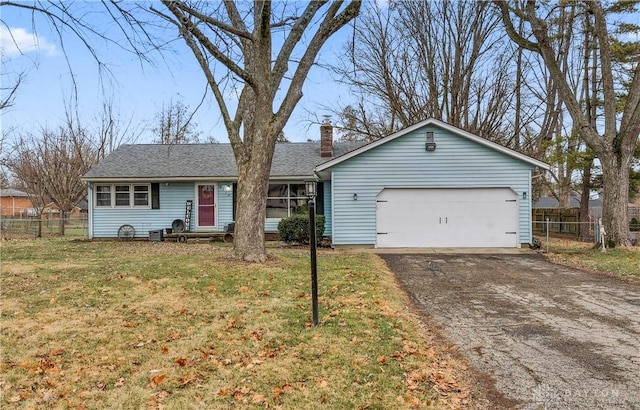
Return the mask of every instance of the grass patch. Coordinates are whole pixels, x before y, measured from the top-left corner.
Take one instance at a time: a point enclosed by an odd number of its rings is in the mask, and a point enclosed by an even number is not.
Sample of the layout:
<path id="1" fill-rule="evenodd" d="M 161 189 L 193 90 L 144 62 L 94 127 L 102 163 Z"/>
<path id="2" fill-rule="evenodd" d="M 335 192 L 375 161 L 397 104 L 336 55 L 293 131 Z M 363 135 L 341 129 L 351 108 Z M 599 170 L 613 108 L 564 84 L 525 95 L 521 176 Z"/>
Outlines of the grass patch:
<path id="1" fill-rule="evenodd" d="M 600 248 L 594 249 L 593 244 L 574 241 L 563 239 L 555 239 L 551 238 L 549 245 L 549 251 L 548 258 L 552 261 L 590 270 L 618 275 L 623 277 L 640 279 L 640 247 L 618 248 L 610 248 L 603 252 Z"/>
<path id="2" fill-rule="evenodd" d="M 407 301 L 382 262 L 375 255 L 320 251 L 318 259 L 321 327 L 311 327 L 309 264 L 308 251 L 272 249 L 270 261 L 260 265 L 239 263 L 226 257 L 230 249 L 212 244 L 187 244 L 143 242 L 88 242 L 53 239 L 2 242 L 1 306 L 1 343 L 0 407 L 11 405 L 23 408 L 282 408 L 402 408 L 455 407 L 468 403 L 448 364 L 439 363 L 435 352 L 423 343 L 426 336 L 406 308 Z"/>

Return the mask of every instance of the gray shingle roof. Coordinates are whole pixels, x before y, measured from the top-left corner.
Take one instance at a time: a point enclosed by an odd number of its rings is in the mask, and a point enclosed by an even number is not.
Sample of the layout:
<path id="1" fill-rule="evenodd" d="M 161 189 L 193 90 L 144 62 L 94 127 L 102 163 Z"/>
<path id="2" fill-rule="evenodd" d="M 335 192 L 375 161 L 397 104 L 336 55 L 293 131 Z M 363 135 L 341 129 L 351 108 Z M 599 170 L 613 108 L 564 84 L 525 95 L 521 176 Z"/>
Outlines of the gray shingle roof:
<path id="1" fill-rule="evenodd" d="M 5 189 L 1 189 L 0 192 L 0 196 L 3 197 L 27 197 L 28 195 L 27 193 L 22 191 L 11 188 L 7 188 Z"/>
<path id="2" fill-rule="evenodd" d="M 147 179 L 217 177 L 237 177 L 237 169 L 233 152 L 230 144 L 219 144 L 182 144 L 170 145 L 148 144 L 122 145 L 91 169 L 83 178 L 87 179 L 122 178 L 142 178 Z M 286 143 L 276 144 L 271 171 L 271 177 L 311 176 L 316 166 L 360 147 L 364 143 L 352 142 L 334 142 L 334 157 L 320 157 L 320 143 L 315 143 Z"/>
<path id="3" fill-rule="evenodd" d="M 554 197 L 541 197 L 533 204 L 533 208 L 559 208 L 559 201 Z M 602 207 L 602 199 L 589 199 L 589 208 Z M 570 208 L 580 208 L 580 202 L 579 198 L 575 197 L 570 197 Z"/>

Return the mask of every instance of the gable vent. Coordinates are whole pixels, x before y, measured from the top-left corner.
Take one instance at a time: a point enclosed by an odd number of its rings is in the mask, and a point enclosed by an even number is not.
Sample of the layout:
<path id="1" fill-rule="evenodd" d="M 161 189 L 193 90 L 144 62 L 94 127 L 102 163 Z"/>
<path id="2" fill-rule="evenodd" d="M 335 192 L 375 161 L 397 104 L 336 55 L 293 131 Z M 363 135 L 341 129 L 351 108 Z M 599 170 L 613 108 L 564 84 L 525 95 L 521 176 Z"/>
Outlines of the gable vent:
<path id="1" fill-rule="evenodd" d="M 436 147 L 435 139 L 434 137 L 434 133 L 432 132 L 426 132 L 426 140 L 425 147 L 426 151 L 435 151 Z"/>

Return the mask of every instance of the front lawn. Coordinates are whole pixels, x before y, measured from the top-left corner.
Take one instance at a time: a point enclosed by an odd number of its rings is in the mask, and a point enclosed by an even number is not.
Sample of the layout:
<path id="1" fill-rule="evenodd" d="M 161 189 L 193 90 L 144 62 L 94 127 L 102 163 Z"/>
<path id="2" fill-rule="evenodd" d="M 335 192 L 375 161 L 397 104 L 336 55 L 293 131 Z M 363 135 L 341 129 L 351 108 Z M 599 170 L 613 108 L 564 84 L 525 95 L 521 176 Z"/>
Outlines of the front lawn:
<path id="1" fill-rule="evenodd" d="M 640 247 L 620 248 L 609 248 L 604 252 L 599 248 L 594 248 L 593 243 L 586 243 L 563 239 L 555 239 L 551 238 L 549 246 L 549 259 L 555 262 L 590 270 L 595 271 L 613 274 L 629 278 L 640 279 Z"/>
<path id="2" fill-rule="evenodd" d="M 308 250 L 270 249 L 272 258 L 264 265 L 242 264 L 227 258 L 228 248 L 207 243 L 189 244 L 142 242 L 95 242 L 51 239 L 3 242 L 0 284 L 1 334 L 0 407 L 25 408 L 253 408 L 320 409 L 460 407 L 468 405 L 468 392 L 455 377 L 456 360 L 443 360 L 427 343 L 429 336 L 406 307 L 408 303 L 383 263 L 375 255 L 320 251 L 318 259 L 321 327 L 312 328 Z"/>

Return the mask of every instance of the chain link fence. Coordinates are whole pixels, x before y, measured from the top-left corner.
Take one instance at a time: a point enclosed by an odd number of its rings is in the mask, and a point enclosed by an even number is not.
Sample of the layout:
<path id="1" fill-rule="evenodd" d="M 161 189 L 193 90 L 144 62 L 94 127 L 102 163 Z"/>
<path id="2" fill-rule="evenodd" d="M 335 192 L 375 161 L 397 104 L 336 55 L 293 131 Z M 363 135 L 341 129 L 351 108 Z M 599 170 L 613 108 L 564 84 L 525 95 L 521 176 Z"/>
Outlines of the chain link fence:
<path id="1" fill-rule="evenodd" d="M 61 226 L 63 226 L 64 236 L 72 238 L 88 238 L 88 223 L 87 219 L 79 219 L 67 218 L 61 220 L 57 218 L 48 219 L 28 218 L 2 218 L 0 221 L 0 232 L 2 239 L 30 239 L 39 237 L 60 236 Z"/>

